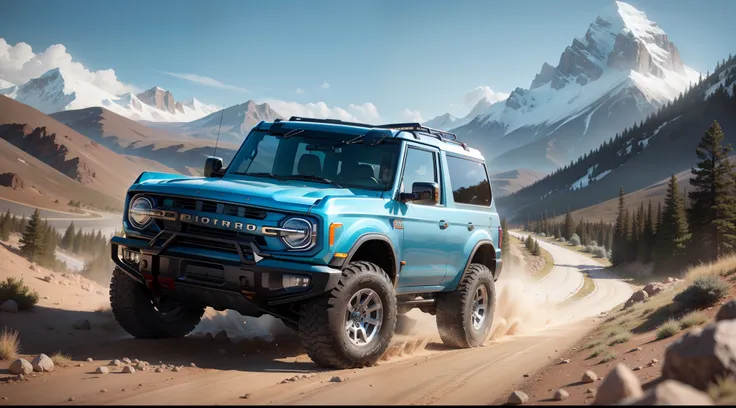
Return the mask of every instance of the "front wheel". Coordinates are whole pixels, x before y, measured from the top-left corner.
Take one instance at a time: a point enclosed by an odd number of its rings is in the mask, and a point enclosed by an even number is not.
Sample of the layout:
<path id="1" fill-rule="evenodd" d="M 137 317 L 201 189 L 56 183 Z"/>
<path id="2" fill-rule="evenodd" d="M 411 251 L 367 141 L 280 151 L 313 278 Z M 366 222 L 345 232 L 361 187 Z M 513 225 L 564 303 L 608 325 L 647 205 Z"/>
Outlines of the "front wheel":
<path id="1" fill-rule="evenodd" d="M 299 315 L 299 333 L 301 341 L 309 356 L 316 364 L 329 368 L 357 368 L 373 365 L 386 351 L 393 336 L 397 318 L 397 306 L 392 284 L 387 274 L 378 266 L 371 262 L 352 262 L 342 271 L 342 275 L 336 287 L 329 292 L 308 302 L 301 307 Z"/>
<path id="2" fill-rule="evenodd" d="M 436 301 L 436 320 L 440 336 L 444 344 L 458 348 L 470 348 L 482 345 L 488 337 L 493 319 L 495 307 L 495 287 L 491 271 L 485 265 L 472 263 L 456 291 L 440 294 Z"/>

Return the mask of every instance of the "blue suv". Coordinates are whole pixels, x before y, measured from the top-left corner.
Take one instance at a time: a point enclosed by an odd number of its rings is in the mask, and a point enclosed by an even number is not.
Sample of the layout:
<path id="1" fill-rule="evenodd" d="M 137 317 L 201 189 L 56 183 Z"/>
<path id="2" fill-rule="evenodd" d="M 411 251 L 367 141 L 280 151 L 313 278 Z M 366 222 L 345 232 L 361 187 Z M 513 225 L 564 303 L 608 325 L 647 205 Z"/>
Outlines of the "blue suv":
<path id="1" fill-rule="evenodd" d="M 273 315 L 298 332 L 309 357 L 320 366 L 335 368 L 361 367 L 374 364 L 389 346 L 395 331 L 409 325 L 404 315 L 413 308 L 435 315 L 439 333 L 444 344 L 459 348 L 478 347 L 489 337 L 495 306 L 495 283 L 501 271 L 501 229 L 483 156 L 449 133 L 413 123 L 376 125 L 295 117 L 287 121 L 261 122 L 253 128 L 226 169 L 219 157 L 206 158 L 203 178 L 144 171 L 127 192 L 122 236 L 112 237 L 112 258 L 116 265 L 111 281 L 111 306 L 116 319 L 127 332 L 138 338 L 183 337 L 196 327 L 208 306 L 218 310 L 234 310 L 245 316 Z"/>

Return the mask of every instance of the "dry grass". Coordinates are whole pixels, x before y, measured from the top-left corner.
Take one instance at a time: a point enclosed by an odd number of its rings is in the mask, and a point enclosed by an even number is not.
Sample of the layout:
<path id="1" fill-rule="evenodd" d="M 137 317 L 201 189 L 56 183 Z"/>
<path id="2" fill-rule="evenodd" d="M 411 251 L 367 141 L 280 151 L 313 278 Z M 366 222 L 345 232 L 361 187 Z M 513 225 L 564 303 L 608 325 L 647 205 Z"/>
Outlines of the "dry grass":
<path id="1" fill-rule="evenodd" d="M 600 363 L 602 364 L 607 363 L 616 359 L 617 355 L 614 351 L 610 350 L 609 350 L 604 352 L 601 356 L 601 357 Z"/>
<path id="2" fill-rule="evenodd" d="M 656 339 L 660 340 L 671 337 L 678 333 L 680 330 L 680 326 L 679 322 L 673 319 L 670 319 L 664 323 L 657 328 Z"/>
<path id="3" fill-rule="evenodd" d="M 11 360 L 17 358 L 18 354 L 20 350 L 19 338 L 19 332 L 14 330 L 9 330 L 5 327 L 0 335 L 0 360 Z"/>
<path id="4" fill-rule="evenodd" d="M 689 283 L 694 282 L 698 277 L 707 276 L 728 276 L 736 270 L 736 254 L 728 257 L 724 257 L 711 263 L 704 263 L 690 269 L 686 274 L 684 279 Z"/>
<path id="5" fill-rule="evenodd" d="M 736 405 L 736 377 L 730 375 L 729 377 L 723 378 L 710 386 L 707 391 L 708 393 L 717 405 L 728 405 L 732 406 Z"/>
<path id="6" fill-rule="evenodd" d="M 62 367 L 67 367 L 71 365 L 72 364 L 72 360 L 70 355 L 65 354 L 60 351 L 56 352 L 49 357 L 53 361 L 54 365 Z"/>
<path id="7" fill-rule="evenodd" d="M 701 325 L 707 323 L 709 320 L 705 314 L 701 312 L 695 311 L 688 314 L 679 319 L 679 324 L 681 329 L 685 330 L 692 327 Z"/>
<path id="8" fill-rule="evenodd" d="M 606 347 L 602 344 L 595 346 L 591 351 L 591 352 L 587 358 L 588 359 L 596 358 L 597 357 L 605 353 L 607 353 Z"/>
<path id="9" fill-rule="evenodd" d="M 595 340 L 583 346 L 583 349 L 586 350 L 592 349 L 602 345 L 604 343 L 600 340 Z"/>
<path id="10" fill-rule="evenodd" d="M 617 334 L 612 338 L 611 339 L 608 344 L 609 346 L 613 346 L 617 344 L 622 344 L 627 342 L 630 340 L 631 334 L 630 332 L 623 332 L 618 334 Z"/>

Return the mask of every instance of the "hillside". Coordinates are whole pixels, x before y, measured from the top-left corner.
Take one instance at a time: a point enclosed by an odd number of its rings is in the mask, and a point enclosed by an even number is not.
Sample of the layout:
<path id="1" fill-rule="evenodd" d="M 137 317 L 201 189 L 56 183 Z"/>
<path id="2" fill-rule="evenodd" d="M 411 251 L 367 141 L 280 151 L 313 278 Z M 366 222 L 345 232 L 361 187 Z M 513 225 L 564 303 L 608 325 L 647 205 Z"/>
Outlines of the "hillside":
<path id="1" fill-rule="evenodd" d="M 489 161 L 491 173 L 518 168 L 525 168 L 545 172 L 550 172 L 598 146 L 617 132 L 640 121 L 675 98 L 691 84 L 698 80 L 699 74 L 684 64 L 676 47 L 661 28 L 640 11 L 628 4 L 617 1 L 601 13 L 590 25 L 582 38 L 577 38 L 562 52 L 556 67 L 545 62 L 528 88 L 517 87 L 506 100 L 480 109 L 475 109 L 466 117 L 458 119 L 443 115 L 428 122 L 451 127 L 461 140 L 479 148 Z"/>
<path id="2" fill-rule="evenodd" d="M 732 114 L 736 108 L 736 60 L 732 57 L 717 66 L 713 74 L 709 75 L 687 92 L 652 115 L 644 122 L 627 129 L 571 164 L 561 168 L 530 186 L 500 200 L 499 206 L 509 218 L 516 218 L 520 221 L 525 220 L 527 216 L 536 217 L 546 211 L 549 216 L 592 206 L 615 198 L 621 185 L 626 192 L 634 192 L 660 182 L 670 176 L 687 170 L 696 163 L 695 150 L 701 137 L 714 120 L 718 120 L 726 135 L 726 142 L 736 146 L 736 117 Z"/>
<path id="3" fill-rule="evenodd" d="M 140 173 L 147 170 L 172 172 L 172 169 L 148 159 L 118 154 L 37 110 L 0 95 L 0 137 L 20 149 L 52 167 L 69 178 L 109 196 L 122 201 L 125 191 Z M 37 187 L 44 190 L 43 184 Z M 69 197 L 78 200 L 82 197 Z"/>
<path id="4" fill-rule="evenodd" d="M 490 174 L 491 183 L 493 190 L 494 196 L 501 197 L 514 193 L 522 188 L 531 184 L 542 178 L 545 174 L 537 171 L 525 169 L 518 169 L 505 172 Z"/>
<path id="5" fill-rule="evenodd" d="M 185 174 L 201 174 L 205 158 L 213 153 L 214 140 L 202 140 L 178 133 L 175 127 L 166 128 L 150 126 L 134 121 L 103 108 L 87 108 L 87 109 L 67 111 L 55 113 L 50 116 L 58 120 L 78 132 L 118 153 L 149 159 L 174 169 L 178 172 Z M 218 156 L 222 157 L 226 164 L 233 157 L 239 146 L 235 144 L 220 141 L 218 148 Z M 189 169 L 195 169 L 194 173 Z"/>

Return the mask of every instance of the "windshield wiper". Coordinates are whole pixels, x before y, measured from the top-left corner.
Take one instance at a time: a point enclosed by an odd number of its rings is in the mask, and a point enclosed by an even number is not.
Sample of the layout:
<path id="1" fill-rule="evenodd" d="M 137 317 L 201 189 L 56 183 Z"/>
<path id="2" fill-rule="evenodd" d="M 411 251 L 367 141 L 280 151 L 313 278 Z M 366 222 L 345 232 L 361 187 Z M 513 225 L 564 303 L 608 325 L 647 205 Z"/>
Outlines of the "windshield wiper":
<path id="1" fill-rule="evenodd" d="M 259 177 L 266 177 L 275 179 L 281 181 L 285 180 L 284 179 L 283 177 L 272 174 L 273 173 L 261 172 L 250 173 L 244 172 L 237 172 L 233 174 L 240 175 Z"/>
<path id="2" fill-rule="evenodd" d="M 318 181 L 324 183 L 331 184 L 339 188 L 343 188 L 341 185 L 334 181 L 321 176 L 315 175 L 292 175 L 283 177 L 284 180 L 301 180 Z"/>

